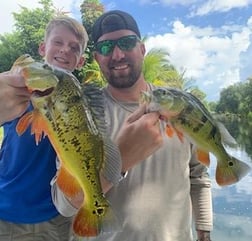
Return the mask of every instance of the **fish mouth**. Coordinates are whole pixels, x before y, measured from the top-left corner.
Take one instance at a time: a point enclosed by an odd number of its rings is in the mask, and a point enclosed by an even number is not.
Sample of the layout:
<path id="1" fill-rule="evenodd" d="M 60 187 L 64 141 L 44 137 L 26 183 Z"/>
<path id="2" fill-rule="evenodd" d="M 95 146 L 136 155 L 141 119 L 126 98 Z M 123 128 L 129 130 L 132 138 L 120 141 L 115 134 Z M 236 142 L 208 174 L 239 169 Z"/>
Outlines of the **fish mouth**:
<path id="1" fill-rule="evenodd" d="M 36 98 L 44 97 L 49 95 L 54 91 L 54 87 L 50 87 L 52 88 L 49 88 L 45 90 L 33 90 L 32 92 L 32 96 Z"/>

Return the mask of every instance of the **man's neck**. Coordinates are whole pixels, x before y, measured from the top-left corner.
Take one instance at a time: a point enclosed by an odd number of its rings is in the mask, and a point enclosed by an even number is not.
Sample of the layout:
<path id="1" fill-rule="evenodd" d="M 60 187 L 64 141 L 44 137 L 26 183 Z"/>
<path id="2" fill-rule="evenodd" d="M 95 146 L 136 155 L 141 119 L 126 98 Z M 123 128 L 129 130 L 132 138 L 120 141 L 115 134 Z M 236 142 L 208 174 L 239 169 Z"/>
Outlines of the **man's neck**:
<path id="1" fill-rule="evenodd" d="M 132 87 L 126 88 L 116 88 L 110 85 L 107 86 L 107 89 L 112 96 L 118 101 L 127 102 L 138 102 L 139 100 L 140 95 L 141 91 L 145 91 L 148 90 L 148 85 L 146 81 L 142 80 L 139 79 Z"/>

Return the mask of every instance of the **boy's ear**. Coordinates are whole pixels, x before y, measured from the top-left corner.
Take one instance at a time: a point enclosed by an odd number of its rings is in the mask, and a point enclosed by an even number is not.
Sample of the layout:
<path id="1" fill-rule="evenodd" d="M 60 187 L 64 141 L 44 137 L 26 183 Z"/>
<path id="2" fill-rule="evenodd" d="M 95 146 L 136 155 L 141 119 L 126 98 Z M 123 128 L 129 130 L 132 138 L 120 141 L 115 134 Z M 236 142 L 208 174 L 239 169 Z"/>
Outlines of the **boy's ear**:
<path id="1" fill-rule="evenodd" d="M 38 50 L 39 54 L 43 57 L 45 56 L 45 43 L 43 42 L 41 43 L 40 44 Z"/>
<path id="2" fill-rule="evenodd" d="M 76 69 L 79 69 L 84 65 L 85 61 L 85 57 L 83 56 L 81 56 L 78 63 L 76 67 Z"/>

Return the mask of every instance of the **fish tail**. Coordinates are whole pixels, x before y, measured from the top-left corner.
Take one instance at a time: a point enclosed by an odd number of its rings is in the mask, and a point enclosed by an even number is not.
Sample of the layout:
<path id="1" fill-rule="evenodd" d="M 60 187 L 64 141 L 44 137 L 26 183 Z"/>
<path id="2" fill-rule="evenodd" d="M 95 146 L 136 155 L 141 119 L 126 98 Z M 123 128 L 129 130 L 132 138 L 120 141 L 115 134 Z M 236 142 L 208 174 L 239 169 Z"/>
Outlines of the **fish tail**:
<path id="1" fill-rule="evenodd" d="M 235 183 L 242 179 L 245 175 L 246 176 L 251 169 L 251 167 L 247 164 L 243 162 L 232 156 L 227 155 L 229 159 L 224 161 L 218 161 L 216 171 L 216 181 L 218 185 L 223 186 L 230 185 Z M 222 164 L 225 163 L 224 165 Z"/>
<path id="2" fill-rule="evenodd" d="M 84 204 L 79 210 L 74 219 L 73 224 L 73 230 L 75 234 L 75 235 L 83 237 L 93 237 L 98 235 L 103 232 L 111 232 L 115 231 L 119 229 L 118 221 L 113 212 L 110 206 L 99 208 L 97 207 L 94 209 L 90 207 L 84 203 Z"/>

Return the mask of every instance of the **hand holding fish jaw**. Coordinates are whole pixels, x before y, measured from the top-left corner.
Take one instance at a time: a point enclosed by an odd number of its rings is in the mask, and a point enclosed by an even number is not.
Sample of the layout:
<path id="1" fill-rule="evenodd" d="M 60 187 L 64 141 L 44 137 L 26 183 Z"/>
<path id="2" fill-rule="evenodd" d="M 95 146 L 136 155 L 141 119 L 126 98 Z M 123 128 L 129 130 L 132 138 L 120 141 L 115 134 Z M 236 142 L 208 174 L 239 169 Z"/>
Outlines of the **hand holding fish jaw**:
<path id="1" fill-rule="evenodd" d="M 5 122 L 12 120 L 22 115 L 28 107 L 30 99 L 30 94 L 28 90 L 25 85 L 25 80 L 20 76 L 22 75 L 14 73 L 8 72 L 3 72 L 5 73 L 0 73 L 0 114 L 1 112 L 0 119 L 0 125 L 4 123 Z"/>
<path id="2" fill-rule="evenodd" d="M 138 163 L 144 160 L 153 153 L 161 147 L 163 143 L 163 139 L 159 124 L 159 113 L 155 112 L 145 113 L 145 106 L 140 106 L 137 110 L 130 115 L 123 124 L 121 129 L 118 134 L 116 138 L 116 142 L 120 150 L 122 159 L 123 160 L 122 167 L 123 172 L 128 170 L 135 166 Z"/>

